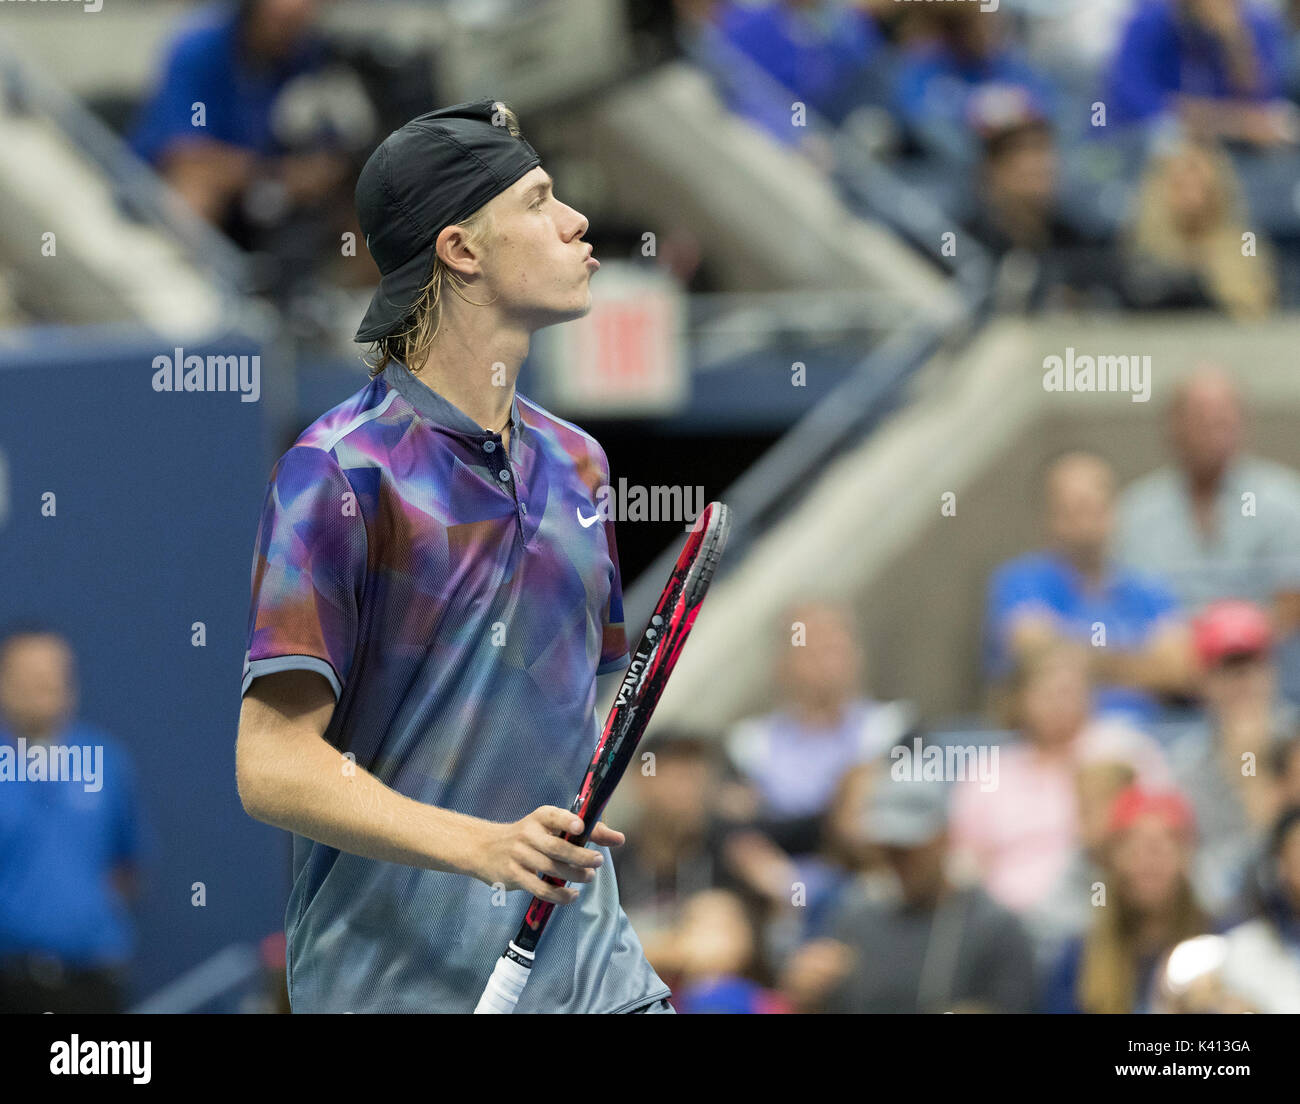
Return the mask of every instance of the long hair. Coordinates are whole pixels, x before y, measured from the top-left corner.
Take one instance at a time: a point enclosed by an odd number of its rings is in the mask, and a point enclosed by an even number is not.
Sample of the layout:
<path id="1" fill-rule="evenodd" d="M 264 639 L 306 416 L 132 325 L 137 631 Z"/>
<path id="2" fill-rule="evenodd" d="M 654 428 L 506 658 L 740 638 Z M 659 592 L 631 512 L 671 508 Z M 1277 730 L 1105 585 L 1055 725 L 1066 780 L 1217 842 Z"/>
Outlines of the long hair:
<path id="1" fill-rule="evenodd" d="M 431 273 L 410 313 L 393 332 L 376 340 L 366 360 L 372 378 L 380 374 L 391 361 L 398 360 L 414 372 L 419 371 L 441 326 L 444 302 L 444 292 L 448 288 L 466 303 L 477 306 L 487 305 L 467 298 L 461 290 L 468 286 L 465 280 L 448 266 L 435 254 Z M 490 240 L 493 230 L 491 215 L 486 205 L 458 224 L 464 230 L 471 245 L 480 246 Z"/>
<path id="2" fill-rule="evenodd" d="M 1240 317 L 1256 317 L 1267 313 L 1275 303 L 1276 289 L 1267 242 L 1257 242 L 1257 257 L 1244 256 L 1242 234 L 1248 227 L 1235 173 L 1229 160 L 1219 149 L 1204 142 L 1186 140 L 1152 157 L 1144 172 L 1136 207 L 1136 217 L 1129 231 L 1129 247 L 1137 256 L 1148 258 L 1171 270 L 1198 272 L 1214 300 L 1228 313 Z M 1177 225 L 1165 195 L 1168 180 L 1179 164 L 1199 160 L 1211 179 L 1211 221 L 1203 233 L 1192 239 Z"/>
<path id="3" fill-rule="evenodd" d="M 1143 949 L 1138 943 L 1141 917 L 1122 893 L 1116 892 L 1112 902 L 1095 910 L 1095 919 L 1085 937 L 1076 990 L 1076 1000 L 1081 1011 L 1094 1014 L 1126 1014 L 1134 1011 L 1138 1001 L 1139 964 Z M 1180 881 L 1164 937 L 1164 950 L 1210 929 L 1209 920 L 1198 905 L 1188 878 L 1184 875 Z"/>

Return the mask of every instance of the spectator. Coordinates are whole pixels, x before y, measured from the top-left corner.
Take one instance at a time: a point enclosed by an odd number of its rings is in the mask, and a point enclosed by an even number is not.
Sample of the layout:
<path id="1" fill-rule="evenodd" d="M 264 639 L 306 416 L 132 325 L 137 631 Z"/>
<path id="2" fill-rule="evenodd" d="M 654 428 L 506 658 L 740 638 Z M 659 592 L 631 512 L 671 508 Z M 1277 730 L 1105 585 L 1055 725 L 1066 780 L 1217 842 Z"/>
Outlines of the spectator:
<path id="1" fill-rule="evenodd" d="M 878 851 L 862 836 L 863 814 L 885 765 L 878 760 L 849 767 L 841 776 L 815 840 L 816 849 L 794 858 L 774 842 L 772 836 L 783 836 L 782 827 L 759 820 L 748 827 L 733 823 L 722 844 L 721 881 L 741 894 L 763 920 L 767 949 L 779 959 L 812 934 L 821 932 L 858 877 L 877 865 Z"/>
<path id="2" fill-rule="evenodd" d="M 1266 147 L 1294 139 L 1294 125 L 1285 103 L 1285 28 L 1276 11 L 1255 0 L 1150 0 L 1138 7 L 1126 28 L 1111 67 L 1107 97 L 1108 123 L 1122 126 L 1166 115 L 1176 116 L 1191 127 L 1198 137 L 1227 139 Z"/>
<path id="3" fill-rule="evenodd" d="M 130 140 L 138 155 L 154 166 L 195 211 L 248 249 L 290 248 L 306 226 L 327 222 L 331 231 L 356 227 L 350 215 L 356 158 L 374 138 L 374 109 L 355 74 L 332 64 L 327 47 L 314 30 L 320 0 L 241 0 L 207 7 L 188 22 L 170 46 L 161 81 L 142 108 Z M 300 258 L 311 259 L 309 248 L 299 245 Z M 339 253 L 335 234 L 329 257 Z"/>
<path id="4" fill-rule="evenodd" d="M 1006 39 L 1004 18 L 1000 13 L 980 11 L 975 5 L 937 7 L 925 11 L 932 29 L 930 36 L 906 46 L 899 61 L 894 90 L 894 108 L 915 142 L 925 154 L 970 166 L 976 159 L 977 151 L 972 132 L 973 96 L 985 102 L 993 95 L 1024 113 L 1053 118 L 1057 98 L 1055 88 Z"/>
<path id="5" fill-rule="evenodd" d="M 721 847 L 727 828 L 714 809 L 719 773 L 712 740 L 683 731 L 657 732 L 645 746 L 644 753 L 653 753 L 653 774 L 645 769 L 629 771 L 628 781 L 637 810 L 636 823 L 618 857 L 616 869 L 620 901 L 634 924 L 650 959 L 659 941 L 668 938 L 679 920 L 682 902 L 692 895 L 715 886 L 729 884 Z"/>
<path id="6" fill-rule="evenodd" d="M 124 972 L 131 950 L 132 932 L 126 904 L 142 852 L 133 769 L 126 753 L 99 730 L 74 720 L 75 694 L 72 650 L 60 636 L 46 629 L 26 628 L 9 633 L 0 645 L 0 1013 L 121 1012 L 124 1000 Z M 37 778 L 38 763 L 49 764 Z"/>
<path id="7" fill-rule="evenodd" d="M 1267 242 L 1256 235 L 1252 250 L 1247 251 L 1244 235 L 1249 225 L 1239 197 L 1237 178 L 1230 161 L 1220 152 L 1203 144 L 1181 142 L 1152 156 L 1140 186 L 1135 213 L 1124 247 L 1124 293 L 1131 306 L 1144 309 L 1215 309 L 1241 320 L 1270 314 L 1277 302 L 1273 254 Z"/>
<path id="8" fill-rule="evenodd" d="M 878 850 L 866 834 L 867 819 L 874 794 L 883 781 L 887 782 L 887 772 L 883 760 L 851 767 L 841 778 L 827 814 L 821 850 L 798 865 L 798 877 L 807 890 L 806 910 L 801 935 L 803 939 L 824 935 L 831 920 L 858 878 L 879 868 L 880 859 Z"/>
<path id="9" fill-rule="evenodd" d="M 830 604 L 810 603 L 792 607 L 783 620 L 782 635 L 790 633 L 778 664 L 778 691 L 784 701 L 771 714 L 739 724 L 728 739 L 728 753 L 739 775 L 749 783 L 755 795 L 758 817 L 765 821 L 773 841 L 791 855 L 813 852 L 819 845 L 822 820 L 841 776 L 852 766 L 878 758 L 907 732 L 910 711 L 901 703 L 881 703 L 861 694 L 863 656 L 850 618 Z"/>
<path id="10" fill-rule="evenodd" d="M 1226 956 L 1221 973 L 1224 987 L 1261 1013 L 1300 1013 L 1300 806 L 1291 806 L 1280 813 L 1271 830 L 1269 843 L 1256 892 L 1258 899 L 1257 916 L 1226 932 Z"/>
<path id="11" fill-rule="evenodd" d="M 712 15 L 719 34 L 712 39 L 707 64 L 720 78 L 728 105 L 786 145 L 798 145 L 808 131 L 793 124 L 796 103 L 837 126 L 854 104 L 849 88 L 872 63 L 881 47 L 881 38 L 873 20 L 864 10 L 832 0 L 776 0 L 760 4 L 733 1 L 720 4 Z"/>
<path id="12" fill-rule="evenodd" d="M 1136 772 L 1131 763 L 1105 757 L 1105 753 L 1099 753 L 1099 758 L 1081 760 L 1074 769 L 1074 791 L 1076 802 L 1076 844 L 1063 873 L 1049 892 L 1022 917 L 1034 942 L 1038 963 L 1045 969 L 1057 961 L 1069 940 L 1079 935 L 1089 925 L 1091 901 L 1097 885 L 1105 882 L 1101 859 L 1111 807 L 1118 795 L 1136 782 Z"/>
<path id="13" fill-rule="evenodd" d="M 979 205 L 967 228 L 1000 263 L 996 304 L 1001 310 L 1033 310 L 1086 300 L 1114 298 L 1109 290 L 1116 282 L 1111 250 L 1081 234 L 1062 216 L 1058 201 L 1059 156 L 1051 125 L 1042 117 L 1016 110 L 1007 118 L 993 105 L 983 114 L 975 97 L 976 129 L 982 140 Z"/>
<path id="14" fill-rule="evenodd" d="M 1273 633 L 1266 611 L 1249 603 L 1229 600 L 1210 604 L 1194 624 L 1196 650 L 1203 669 L 1204 717 L 1174 726 L 1169 754 L 1177 785 L 1190 798 L 1201 836 L 1192 874 L 1201 901 L 1216 914 L 1239 902 L 1246 876 L 1276 811 L 1278 788 L 1271 769 L 1277 745 L 1295 728 L 1295 711 L 1279 698 L 1277 671 L 1273 656 Z"/>
<path id="15" fill-rule="evenodd" d="M 838 1012 L 915 1013 L 958 1011 L 1022 1012 L 1031 1009 L 1034 993 L 1032 949 L 1018 921 L 988 898 L 979 888 L 954 886 L 946 871 L 946 783 L 883 781 L 868 817 L 867 836 L 880 848 L 898 889 L 887 899 L 867 895 L 841 909 L 832 926 L 834 939 L 813 941 L 800 950 L 786 970 L 786 986 L 797 1008 Z"/>
<path id="16" fill-rule="evenodd" d="M 1148 790 L 1135 786 L 1121 793 L 1112 807 L 1104 856 L 1106 898 L 1096 904 L 1087 934 L 1070 942 L 1050 980 L 1045 1001 L 1047 1012 L 1128 1013 L 1149 1011 L 1154 982 L 1164 955 L 1179 942 L 1207 931 L 1210 923 L 1195 899 L 1188 874 L 1193 846 L 1194 819 L 1189 805 L 1177 792 Z"/>
<path id="17" fill-rule="evenodd" d="M 979 878 L 994 900 L 1018 913 L 1041 906 L 1062 881 L 1081 842 L 1076 772 L 1080 763 L 1099 761 L 1127 762 L 1138 778 L 1156 786 L 1169 783 L 1168 767 L 1158 746 L 1141 732 L 1116 719 L 1092 718 L 1085 647 L 1056 640 L 1027 655 L 1018 665 L 1005 705 L 1004 719 L 1018 738 L 1004 740 L 997 748 L 996 787 L 987 791 L 979 780 L 959 784 L 953 798 L 952 837 L 955 853 Z"/>
<path id="18" fill-rule="evenodd" d="M 1217 368 L 1200 369 L 1176 390 L 1170 409 L 1170 440 L 1176 462 L 1136 481 L 1125 490 L 1119 502 L 1116 549 L 1119 560 L 1133 568 L 1148 570 L 1167 580 L 1184 608 L 1193 614 L 1215 599 L 1236 598 L 1252 601 L 1272 611 L 1283 636 L 1300 626 L 1300 477 L 1289 468 L 1242 453 L 1243 415 L 1239 392 L 1225 373 Z"/>
<path id="19" fill-rule="evenodd" d="M 669 954 L 653 961 L 657 971 L 673 977 L 673 1005 L 680 1014 L 777 1014 L 790 1011 L 785 1001 L 757 980 L 763 972 L 756 929 L 740 898 L 723 890 L 713 890 L 696 894 L 687 901 Z"/>
<path id="20" fill-rule="evenodd" d="M 1072 450 L 1050 463 L 1044 481 L 1048 548 L 1002 564 L 990 581 L 987 601 L 985 666 L 991 679 L 1004 679 L 1018 658 L 1052 640 L 1065 639 L 1090 643 L 1088 654 L 1098 688 L 1097 710 L 1120 713 L 1146 720 L 1155 716 L 1161 697 L 1186 693 L 1193 674 L 1189 633 L 1172 593 L 1136 568 L 1118 567 L 1109 553 L 1114 524 L 1114 476 L 1107 462 L 1094 454 Z"/>

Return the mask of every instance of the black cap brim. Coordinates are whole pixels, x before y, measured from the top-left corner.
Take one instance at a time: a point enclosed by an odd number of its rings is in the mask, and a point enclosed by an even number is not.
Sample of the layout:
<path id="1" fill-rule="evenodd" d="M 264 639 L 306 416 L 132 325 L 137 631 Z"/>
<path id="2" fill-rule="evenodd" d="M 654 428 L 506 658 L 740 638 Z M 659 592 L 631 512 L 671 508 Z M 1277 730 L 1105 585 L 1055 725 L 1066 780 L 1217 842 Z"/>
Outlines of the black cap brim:
<path id="1" fill-rule="evenodd" d="M 373 342 L 393 332 L 411 313 L 432 273 L 435 255 L 436 245 L 431 245 L 383 277 L 354 337 L 354 342 Z"/>

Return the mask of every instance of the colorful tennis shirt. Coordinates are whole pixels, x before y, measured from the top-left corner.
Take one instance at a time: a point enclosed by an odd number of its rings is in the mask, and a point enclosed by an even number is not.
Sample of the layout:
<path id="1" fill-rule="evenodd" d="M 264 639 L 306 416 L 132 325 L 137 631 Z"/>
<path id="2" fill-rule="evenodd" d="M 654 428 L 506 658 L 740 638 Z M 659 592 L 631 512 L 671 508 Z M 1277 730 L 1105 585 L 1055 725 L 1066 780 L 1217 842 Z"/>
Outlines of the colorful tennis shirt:
<path id="1" fill-rule="evenodd" d="M 498 822 L 515 821 L 544 803 L 568 808 L 598 738 L 595 677 L 627 665 L 621 589 L 612 521 L 593 523 L 597 488 L 609 482 L 608 459 L 594 438 L 517 394 L 512 407 L 509 446 L 394 363 L 357 394 L 316 421 L 281 458 L 272 473 L 257 539 L 243 692 L 261 675 L 291 669 L 315 670 L 331 684 L 338 701 L 324 738 L 391 788 L 415 800 Z M 286 916 L 289 992 L 295 1012 L 470 1012 L 530 900 L 524 891 L 502 892 L 469 877 L 361 858 L 294 835 L 293 887 Z M 612 863 L 607 859 L 574 903 L 556 910 L 517 1011 L 618 1012 L 667 996 L 619 905 Z"/>

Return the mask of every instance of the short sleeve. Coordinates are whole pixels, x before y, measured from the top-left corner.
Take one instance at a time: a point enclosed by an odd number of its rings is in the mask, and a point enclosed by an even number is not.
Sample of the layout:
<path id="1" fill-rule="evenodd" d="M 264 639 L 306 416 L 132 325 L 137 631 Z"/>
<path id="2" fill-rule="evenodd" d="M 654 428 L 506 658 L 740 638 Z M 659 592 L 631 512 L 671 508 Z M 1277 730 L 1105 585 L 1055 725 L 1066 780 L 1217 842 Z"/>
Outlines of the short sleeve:
<path id="1" fill-rule="evenodd" d="M 214 52 L 218 44 L 197 33 L 191 33 L 176 42 L 170 51 L 160 83 L 143 108 L 130 141 L 138 156 L 156 166 L 177 140 L 229 139 L 220 126 L 224 99 L 228 93 L 212 75 Z M 203 103 L 209 113 L 204 127 L 196 127 L 193 119 L 194 103 Z"/>
<path id="2" fill-rule="evenodd" d="M 252 597 L 242 692 L 260 675 L 295 669 L 315 671 L 326 678 L 338 698 L 346 682 L 357 643 L 361 595 L 364 589 L 367 549 L 365 524 L 355 492 L 332 456 L 318 448 L 294 446 L 279 460 L 268 487 L 258 534 L 252 574 Z"/>
<path id="3" fill-rule="evenodd" d="M 614 519 L 607 516 L 604 526 L 611 565 L 610 592 L 601 616 L 602 631 L 601 652 L 596 675 L 602 675 L 619 670 L 628 665 L 629 658 L 624 619 L 622 586 L 615 531 Z M 602 472 L 602 483 L 609 484 L 609 463 L 603 451 L 596 445 L 598 461 Z"/>
<path id="4" fill-rule="evenodd" d="M 985 607 L 985 672 L 989 678 L 1002 678 L 1008 674 L 1011 666 L 1010 633 L 1015 617 L 1027 607 L 1050 606 L 1040 574 L 1024 561 L 1013 561 L 1003 565 L 994 572 L 988 585 Z"/>
<path id="5" fill-rule="evenodd" d="M 1181 615 L 1181 606 L 1173 591 L 1158 576 L 1134 574 L 1144 631 L 1148 635 L 1167 621 Z"/>
<path id="6" fill-rule="evenodd" d="M 1287 45 L 1290 36 L 1283 18 L 1276 11 L 1258 7 L 1253 14 L 1255 24 L 1253 28 L 1258 70 L 1256 92 L 1256 98 L 1260 100 L 1275 100 L 1286 95 Z"/>

